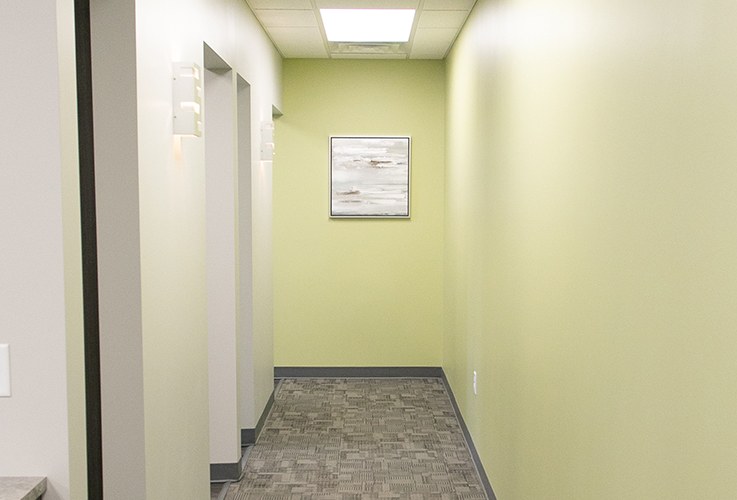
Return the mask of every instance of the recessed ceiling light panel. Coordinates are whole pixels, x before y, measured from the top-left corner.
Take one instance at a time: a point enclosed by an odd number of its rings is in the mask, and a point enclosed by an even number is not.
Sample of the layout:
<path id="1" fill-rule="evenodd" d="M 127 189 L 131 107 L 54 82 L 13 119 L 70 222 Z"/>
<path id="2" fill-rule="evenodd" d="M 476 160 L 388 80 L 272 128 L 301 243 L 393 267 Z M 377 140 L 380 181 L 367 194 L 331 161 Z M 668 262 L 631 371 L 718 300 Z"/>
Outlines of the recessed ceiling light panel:
<path id="1" fill-rule="evenodd" d="M 415 9 L 320 9 L 321 16 L 328 40 L 332 42 L 351 42 L 360 43 L 383 42 L 407 42 L 410 36 L 415 14 Z"/>

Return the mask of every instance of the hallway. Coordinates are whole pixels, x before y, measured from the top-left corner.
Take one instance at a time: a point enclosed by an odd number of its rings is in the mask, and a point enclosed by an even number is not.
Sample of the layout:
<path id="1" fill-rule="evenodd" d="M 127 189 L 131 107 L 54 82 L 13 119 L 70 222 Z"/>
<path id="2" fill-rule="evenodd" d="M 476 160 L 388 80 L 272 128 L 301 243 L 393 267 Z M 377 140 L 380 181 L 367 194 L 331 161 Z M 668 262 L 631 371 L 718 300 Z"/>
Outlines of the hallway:
<path id="1" fill-rule="evenodd" d="M 207 498 L 209 481 L 237 479 L 243 442 L 252 443 L 271 407 L 274 375 L 283 369 L 432 368 L 443 374 L 456 400 L 462 428 L 497 497 L 515 500 L 721 499 L 737 497 L 737 363 L 737 57 L 737 1 L 355 0 L 421 9 L 411 42 L 446 39 L 446 56 L 338 58 L 320 32 L 319 8 L 340 8 L 341 0 L 11 0 L 0 7 L 3 77 L 0 165 L 0 346 L 11 354 L 0 366 L 0 386 L 9 386 L 0 400 L 0 476 L 46 476 L 50 500 L 195 500 Z M 444 413 L 412 387 L 401 389 L 430 408 L 424 421 L 383 391 L 354 398 L 339 382 L 299 389 L 296 380 L 282 386 L 310 418 L 285 410 L 271 420 L 243 482 L 274 496 L 391 495 L 410 484 L 438 496 L 452 486 L 476 496 L 465 460 L 445 447 L 458 443 Z M 331 138 L 409 138 L 407 193 L 410 217 L 351 219 L 330 217 L 334 180 L 348 173 L 332 168 Z M 300 57 L 276 46 L 289 32 L 314 35 L 314 48 L 330 58 Z M 354 169 L 384 169 L 372 146 Z M 181 117 L 188 116 L 196 134 L 180 133 Z M 352 182 L 337 197 L 366 194 Z M 425 438 L 425 424 L 439 424 L 434 439 Z M 83 28 L 81 7 L 89 7 L 89 30 Z"/>
<path id="2" fill-rule="evenodd" d="M 486 499 L 485 495 L 445 387 L 439 378 L 350 378 L 289 378 L 282 380 L 276 390 L 275 403 L 257 443 L 251 451 L 241 481 L 230 485 L 225 500 L 240 500 L 261 498 L 350 499 L 395 498 L 439 499 L 443 498 Z"/>

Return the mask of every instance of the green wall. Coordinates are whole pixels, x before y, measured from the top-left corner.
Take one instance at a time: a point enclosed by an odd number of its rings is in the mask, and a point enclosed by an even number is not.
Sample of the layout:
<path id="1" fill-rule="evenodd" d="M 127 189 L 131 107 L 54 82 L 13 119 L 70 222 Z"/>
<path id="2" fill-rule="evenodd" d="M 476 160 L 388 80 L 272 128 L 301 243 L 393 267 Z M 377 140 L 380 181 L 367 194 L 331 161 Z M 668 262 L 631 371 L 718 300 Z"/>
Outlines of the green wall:
<path id="1" fill-rule="evenodd" d="M 439 366 L 441 362 L 444 150 L 444 65 L 443 61 L 313 60 L 285 60 L 283 68 L 283 116 L 276 121 L 276 155 L 274 163 L 274 258 L 275 366 Z M 411 220 L 330 220 L 329 215 L 328 143 L 330 135 L 408 135 L 412 137 L 411 193 Z"/>
<path id="2" fill-rule="evenodd" d="M 502 2 L 479 0 L 448 62 L 447 143 L 444 366 L 497 494 L 500 499 L 721 499 L 737 497 L 737 396 L 737 139 L 737 30 L 737 3 L 707 0 L 703 2 L 538 0 Z M 471 391 L 472 370 L 478 371 L 478 396 Z"/>

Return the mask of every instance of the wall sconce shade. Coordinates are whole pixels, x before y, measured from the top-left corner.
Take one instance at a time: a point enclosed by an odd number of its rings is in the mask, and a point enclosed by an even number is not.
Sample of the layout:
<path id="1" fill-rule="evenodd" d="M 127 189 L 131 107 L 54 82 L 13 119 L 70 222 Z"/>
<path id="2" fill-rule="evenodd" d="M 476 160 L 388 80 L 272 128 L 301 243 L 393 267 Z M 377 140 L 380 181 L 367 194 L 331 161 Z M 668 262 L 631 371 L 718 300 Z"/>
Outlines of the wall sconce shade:
<path id="1" fill-rule="evenodd" d="M 173 67 L 173 133 L 177 135 L 183 135 L 200 137 L 202 133 L 201 108 L 201 95 L 202 91 L 201 80 L 201 71 L 199 66 L 193 63 L 181 62 L 174 62 Z"/>

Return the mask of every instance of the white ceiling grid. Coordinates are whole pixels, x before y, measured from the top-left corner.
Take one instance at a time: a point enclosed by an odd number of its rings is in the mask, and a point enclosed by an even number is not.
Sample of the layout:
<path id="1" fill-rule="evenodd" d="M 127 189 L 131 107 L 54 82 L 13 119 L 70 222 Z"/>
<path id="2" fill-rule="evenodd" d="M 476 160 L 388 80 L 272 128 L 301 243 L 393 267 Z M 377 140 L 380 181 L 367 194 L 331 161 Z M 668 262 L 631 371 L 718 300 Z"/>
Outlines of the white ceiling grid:
<path id="1" fill-rule="evenodd" d="M 442 59 L 446 56 L 474 5 L 476 0 L 246 0 L 249 5 L 283 57 L 288 58 L 365 58 L 398 59 Z M 319 12 L 320 8 L 369 8 L 416 9 L 416 13 L 411 37 L 407 43 L 379 44 L 354 44 L 327 42 Z"/>

